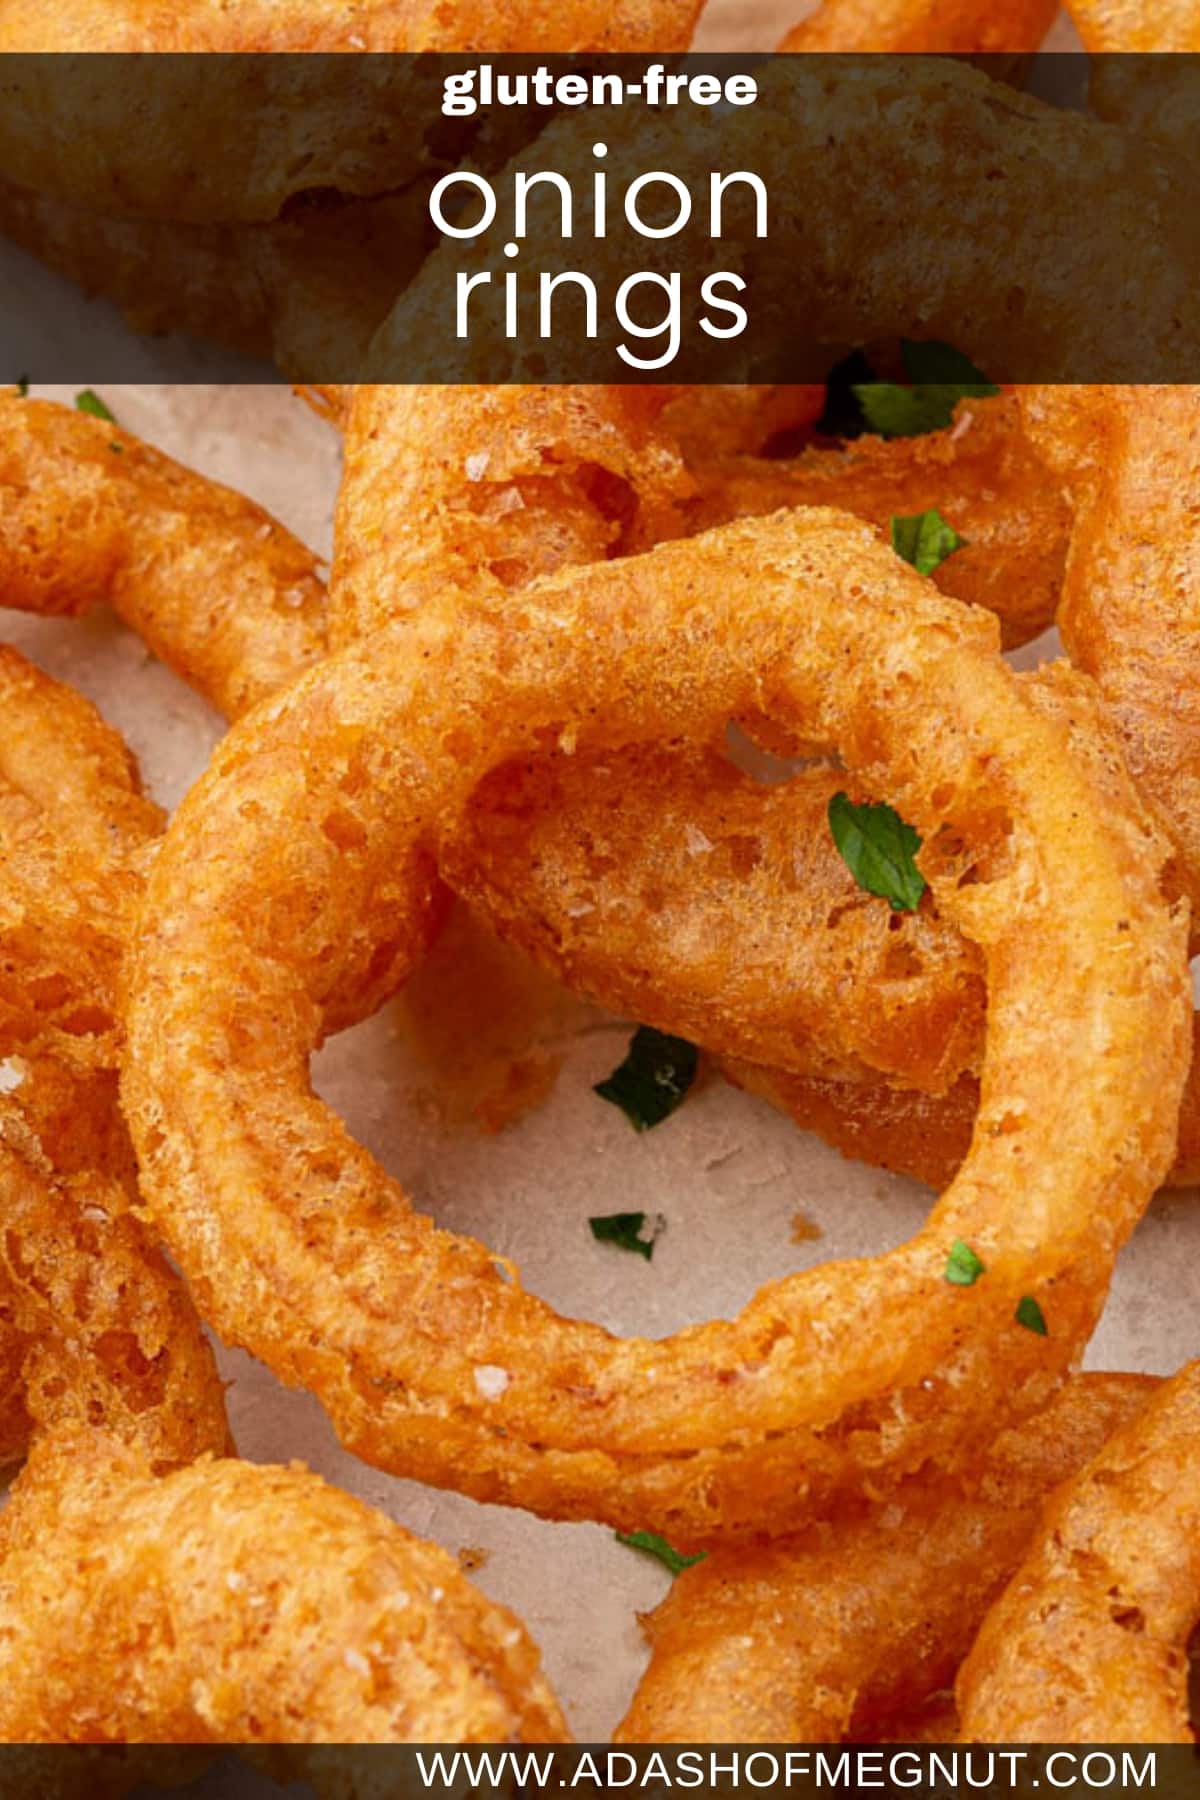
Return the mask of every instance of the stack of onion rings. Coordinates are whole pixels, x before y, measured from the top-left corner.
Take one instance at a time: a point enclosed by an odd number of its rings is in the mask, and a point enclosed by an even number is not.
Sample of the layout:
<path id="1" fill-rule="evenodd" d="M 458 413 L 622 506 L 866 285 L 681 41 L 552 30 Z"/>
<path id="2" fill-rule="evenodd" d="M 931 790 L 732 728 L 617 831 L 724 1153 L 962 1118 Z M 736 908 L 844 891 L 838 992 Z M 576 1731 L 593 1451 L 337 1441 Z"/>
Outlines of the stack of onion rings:
<path id="1" fill-rule="evenodd" d="M 321 665 L 230 737 L 172 825 L 150 879 L 130 981 L 130 1056 L 123 1087 L 150 1209 L 211 1320 L 289 1380 L 314 1389 L 348 1445 L 386 1467 L 556 1516 L 656 1526 L 685 1543 L 801 1520 L 870 1473 L 884 1484 L 929 1458 L 968 1459 L 979 1434 L 1046 1401 L 1093 1325 L 1115 1255 L 1169 1164 L 1190 1039 L 1183 928 L 1158 893 L 1158 841 L 1077 682 L 1020 687 L 999 659 L 987 617 L 946 602 L 848 516 L 801 510 L 534 583 L 495 611 L 436 604 Z M 754 706 L 810 738 L 835 744 L 867 787 L 890 796 L 927 840 L 926 872 L 945 913 L 985 946 L 991 986 L 981 1114 L 968 1162 L 913 1242 L 882 1257 L 791 1277 L 763 1291 L 739 1316 L 651 1345 L 560 1318 L 513 1283 L 483 1246 L 436 1231 L 306 1088 L 302 1066 L 340 989 L 371 971 L 381 990 L 404 979 L 417 922 L 431 902 L 434 850 L 482 779 L 505 760 L 549 743 L 711 734 L 726 715 Z M 946 1254 L 956 1236 L 976 1244 L 989 1276 L 965 1294 L 944 1282 Z M 1048 1338 L 1013 1325 L 1019 1301 L 1041 1292 L 1054 1318 Z M 1052 1017 L 1035 1001 L 1051 962 L 1059 1005 Z M 856 1316 L 853 1333 L 831 1326 L 843 1306 Z"/>

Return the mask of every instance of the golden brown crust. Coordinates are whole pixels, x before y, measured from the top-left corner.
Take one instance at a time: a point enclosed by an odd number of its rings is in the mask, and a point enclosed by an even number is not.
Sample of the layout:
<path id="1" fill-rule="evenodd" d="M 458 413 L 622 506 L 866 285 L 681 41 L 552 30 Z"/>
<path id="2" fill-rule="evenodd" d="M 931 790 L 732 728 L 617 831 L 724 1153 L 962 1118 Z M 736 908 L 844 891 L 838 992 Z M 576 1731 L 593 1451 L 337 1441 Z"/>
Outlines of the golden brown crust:
<path id="1" fill-rule="evenodd" d="M 77 613 L 104 599 L 141 635 L 152 650 L 229 715 L 236 715 L 317 659 L 324 647 L 324 592 L 315 557 L 263 510 L 242 496 L 181 466 L 114 424 L 59 405 L 10 395 L 0 399 L 0 556 L 3 560 L 0 597 L 4 604 L 43 614 Z"/>
<path id="2" fill-rule="evenodd" d="M 648 1622 L 652 1658 L 616 1737 L 619 1742 L 811 1742 L 905 1737 L 907 1722 L 951 1683 L 980 1623 L 1029 1543 L 1047 1492 L 1079 1471 L 1112 1432 L 1139 1411 L 1156 1385 L 1148 1376 L 1090 1375 L 1072 1379 L 1044 1412 L 997 1437 L 976 1469 L 952 1478 L 927 1470 L 880 1504 L 862 1494 L 801 1538 L 743 1550 L 717 1551 L 679 1576 Z"/>
<path id="3" fill-rule="evenodd" d="M 878 1076 L 939 1094 L 981 1059 L 986 996 L 982 960 L 973 946 L 946 929 L 928 902 L 915 914 L 899 914 L 858 887 L 835 847 L 828 825 L 828 801 L 848 783 L 844 770 L 810 767 L 774 789 L 751 781 L 715 750 L 649 744 L 540 758 L 498 769 L 473 795 L 458 832 L 442 841 L 441 872 L 509 940 L 608 1009 L 719 1051 L 807 1075 L 880 1085 Z"/>
<path id="4" fill-rule="evenodd" d="M 115 1014 L 120 965 L 141 883 L 140 867 L 161 826 L 161 813 L 141 792 L 136 766 L 122 741 L 81 696 L 45 677 L 10 649 L 0 650 L 0 703 L 6 727 L 0 755 L 0 1175 L 6 1225 L 0 1250 L 0 1456 L 9 1461 L 24 1451 L 32 1425 L 99 1423 L 143 1447 L 156 1464 L 172 1465 L 228 1443 L 222 1394 L 208 1343 L 185 1290 L 139 1224 L 133 1155 L 117 1106 L 115 1063 L 120 1035 Z"/>
<path id="5" fill-rule="evenodd" d="M 969 54 L 1002 54 L 1038 50 L 1059 10 L 1054 0 L 1009 0 L 1001 7 L 984 0 L 822 0 L 817 8 L 790 30 L 778 47 L 783 52 Z"/>
<path id="6" fill-rule="evenodd" d="M 885 1485 L 927 1459 L 968 1459 L 978 1435 L 1045 1402 L 1092 1328 L 1117 1253 L 1168 1165 L 1190 1044 L 1190 999 L 1182 926 L 1159 895 L 1160 844 L 1115 758 L 1099 742 L 1086 684 L 1063 674 L 1039 687 L 1018 683 L 1001 659 L 988 615 L 949 604 L 848 516 L 803 510 L 540 581 L 492 610 L 439 602 L 323 664 L 232 734 L 176 817 L 150 879 L 132 975 L 126 1098 L 150 1208 L 216 1327 L 322 1398 L 345 1441 L 370 1459 L 480 1496 L 553 1514 L 659 1528 L 682 1543 L 804 1518 L 870 1473 Z M 970 1161 L 914 1240 L 873 1260 L 818 1269 L 768 1286 L 738 1315 L 651 1344 L 560 1317 L 501 1272 L 484 1246 L 437 1231 L 308 1090 L 303 1069 L 331 997 L 375 969 L 381 992 L 402 978 L 430 887 L 429 849 L 491 769 L 536 747 L 711 735 L 730 712 L 755 705 L 838 749 L 868 792 L 887 794 L 928 841 L 927 871 L 944 913 L 984 947 L 991 987 L 983 1104 Z M 966 1293 L 943 1279 L 953 1237 L 976 1242 L 989 1276 Z M 1013 1324 L 1019 1297 L 1043 1296 L 1048 1338 Z"/>
<path id="7" fill-rule="evenodd" d="M 36 1446 L 0 1527 L 0 1741 L 315 1743 L 564 1741 L 563 1715 L 541 1673 L 536 1649 L 518 1619 L 471 1588 L 452 1557 L 304 1470 L 205 1459 L 166 1478 L 153 1478 L 145 1459 L 113 1437 L 60 1433 Z"/>
<path id="8" fill-rule="evenodd" d="M 977 1741 L 1194 1743 L 1188 1700 L 1188 1640 L 1200 1614 L 1200 1364 L 1192 1363 L 1161 1388 L 1141 1414 L 1122 1427 L 1076 1480 L 1063 1487 L 1049 1505 L 1032 1549 L 989 1614 L 959 1677 L 957 1693 L 964 1739 Z"/>
<path id="9" fill-rule="evenodd" d="M 1155 805 L 1178 850 L 1180 879 L 1196 911 L 1200 904 L 1200 580 L 1197 576 L 1198 539 L 1194 499 L 1200 479 L 1200 388 L 1193 386 L 1142 386 L 1100 389 L 1086 398 L 1096 449 L 1094 467 L 1080 478 L 1079 514 L 1058 625 L 1073 662 L 1094 676 L 1139 787 Z"/>

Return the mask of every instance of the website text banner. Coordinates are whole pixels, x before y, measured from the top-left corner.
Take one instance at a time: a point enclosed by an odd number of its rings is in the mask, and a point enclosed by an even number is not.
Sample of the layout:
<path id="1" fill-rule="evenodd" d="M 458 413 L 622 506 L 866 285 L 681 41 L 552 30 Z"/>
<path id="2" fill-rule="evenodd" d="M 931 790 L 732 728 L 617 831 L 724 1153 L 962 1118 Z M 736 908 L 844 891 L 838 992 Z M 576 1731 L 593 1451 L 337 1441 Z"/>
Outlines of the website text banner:
<path id="1" fill-rule="evenodd" d="M 1154 1794 L 1189 1800 L 1200 1794 L 1200 1765 L 1191 1746 L 1117 1745 L 603 1745 L 503 1745 L 182 1747 L 177 1745 L 0 1747 L 0 1794 L 22 1796 L 76 1793 L 159 1793 L 165 1788 L 203 1800 L 266 1800 L 274 1793 L 383 1797 L 393 1800 L 463 1800 L 476 1795 L 508 1800 L 534 1800 L 541 1794 L 657 1796 L 746 1794 L 928 1796 L 1066 1796 Z"/>
<path id="2" fill-rule="evenodd" d="M 188 354 L 171 361 L 166 346 L 215 344 L 236 357 L 218 367 L 305 382 L 786 382 L 819 380 L 849 350 L 863 348 L 882 379 L 897 372 L 902 342 L 950 344 L 993 382 L 1200 381 L 1200 222 L 1194 142 L 1200 135 L 1200 59 L 1185 57 L 954 59 L 868 56 L 502 58 L 430 56 L 8 56 L 0 59 L 1 376 L 70 383 L 189 376 Z"/>

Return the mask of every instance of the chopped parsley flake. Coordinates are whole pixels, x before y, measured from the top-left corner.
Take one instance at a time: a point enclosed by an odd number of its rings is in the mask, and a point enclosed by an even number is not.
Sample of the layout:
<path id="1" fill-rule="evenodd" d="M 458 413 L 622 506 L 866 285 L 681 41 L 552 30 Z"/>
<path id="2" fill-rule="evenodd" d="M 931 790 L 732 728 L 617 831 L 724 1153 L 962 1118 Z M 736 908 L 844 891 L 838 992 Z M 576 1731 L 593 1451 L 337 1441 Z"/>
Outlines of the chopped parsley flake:
<path id="1" fill-rule="evenodd" d="M 75 404 L 76 409 L 91 416 L 116 424 L 115 416 L 105 403 L 91 388 L 82 391 L 76 395 Z"/>
<path id="2" fill-rule="evenodd" d="M 890 523 L 892 548 L 922 575 L 930 576 L 950 556 L 967 543 L 942 517 L 935 507 L 915 515 L 893 516 Z"/>
<path id="3" fill-rule="evenodd" d="M 661 1123 L 679 1106 L 694 1082 L 698 1064 L 698 1052 L 695 1046 L 682 1039 L 640 1026 L 632 1037 L 626 1059 L 607 1079 L 595 1085 L 594 1092 L 607 1101 L 621 1108 L 636 1130 L 645 1131 Z"/>
<path id="4" fill-rule="evenodd" d="M 905 372 L 911 385 L 907 386 L 886 382 L 857 382 L 852 389 L 868 426 L 880 435 L 889 438 L 916 436 L 949 427 L 958 402 L 965 397 L 988 397 L 1000 392 L 964 355 L 951 346 L 934 341 L 920 343 L 905 341 L 901 348 Z"/>
<path id="5" fill-rule="evenodd" d="M 642 1256 L 648 1261 L 652 1259 L 655 1241 L 662 1228 L 662 1221 L 655 1221 L 649 1236 L 642 1236 L 648 1217 L 642 1210 L 590 1217 L 588 1221 L 593 1236 L 597 1241 L 611 1243 L 619 1248 Z"/>
<path id="6" fill-rule="evenodd" d="M 946 1264 L 945 1279 L 949 1284 L 967 1287 L 972 1286 L 986 1271 L 986 1266 L 974 1250 L 961 1239 L 956 1239 L 951 1246 Z"/>
<path id="7" fill-rule="evenodd" d="M 925 890 L 925 882 L 914 860 L 921 847 L 921 836 L 887 804 L 855 804 L 841 791 L 829 801 L 828 816 L 834 842 L 858 884 L 863 890 L 888 900 L 894 911 L 916 911 Z"/>
<path id="8" fill-rule="evenodd" d="M 1039 1303 L 1031 1296 L 1026 1295 L 1019 1300 L 1014 1316 L 1016 1322 L 1038 1335 L 1048 1336 L 1048 1330 L 1045 1318 Z"/>
<path id="9" fill-rule="evenodd" d="M 660 1535 L 649 1531 L 636 1531 L 631 1533 L 615 1533 L 617 1541 L 626 1546 L 655 1557 L 675 1576 L 705 1559 L 707 1552 L 702 1551 L 688 1556 L 677 1551 Z"/>

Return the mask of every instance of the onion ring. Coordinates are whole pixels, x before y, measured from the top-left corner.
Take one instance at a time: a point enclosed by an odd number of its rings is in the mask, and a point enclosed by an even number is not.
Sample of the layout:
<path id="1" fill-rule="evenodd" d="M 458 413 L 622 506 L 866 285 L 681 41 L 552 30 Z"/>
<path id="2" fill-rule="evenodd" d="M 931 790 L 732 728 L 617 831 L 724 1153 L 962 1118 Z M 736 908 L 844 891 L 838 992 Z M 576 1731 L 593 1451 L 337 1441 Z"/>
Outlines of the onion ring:
<path id="1" fill-rule="evenodd" d="M 652 1656 L 616 1742 L 831 1742 L 907 1735 L 903 1727 L 952 1681 L 985 1614 L 1027 1549 L 1046 1496 L 1059 1482 L 1076 1476 L 1112 1432 L 1136 1414 L 1157 1384 L 1146 1376 L 1084 1375 L 1066 1385 L 1044 1413 L 999 1436 L 969 1476 L 939 1478 L 926 1472 L 882 1505 L 863 1497 L 803 1538 L 712 1555 L 682 1573 L 647 1623 Z"/>
<path id="2" fill-rule="evenodd" d="M 813 1132 L 850 1159 L 918 1179 L 940 1192 L 949 1185 L 968 1154 L 981 1094 L 976 1077 L 964 1075 L 942 1094 L 893 1086 L 885 1081 L 860 1081 L 767 1068 L 724 1055 L 717 1060 L 721 1072 L 733 1084 L 764 1099 L 788 1114 L 799 1128 Z M 1168 1190 L 1200 1187 L 1200 1019 L 1193 1024 L 1193 1053 L 1181 1109 L 1175 1160 L 1163 1184 Z"/>
<path id="3" fill-rule="evenodd" d="M 0 398 L 0 554 L 3 558 L 2 603 L 44 615 L 79 613 L 103 599 L 180 675 L 231 717 L 243 711 L 324 654 L 325 594 L 314 556 L 259 507 L 240 495 L 183 467 L 115 425 L 56 404 L 11 395 Z"/>
<path id="4" fill-rule="evenodd" d="M 42 676 L 12 650 L 0 650 L 0 701 L 8 728 L 0 752 L 0 1035 L 0 1184 L 4 1197 L 4 1231 L 0 1249 L 0 1454 L 7 1461 L 23 1453 L 33 1425 L 98 1422 L 143 1446 L 156 1465 L 169 1466 L 228 1443 L 221 1388 L 199 1321 L 181 1283 L 149 1243 L 137 1217 L 133 1155 L 117 1111 L 114 1008 L 121 951 L 140 886 L 136 865 L 160 827 L 160 814 L 140 793 L 135 768 L 123 744 L 82 697 Z"/>
<path id="5" fill-rule="evenodd" d="M 119 308 L 131 330 L 150 336 L 184 332 L 250 354 L 271 357 L 286 375 L 357 369 L 375 329 L 424 259 L 428 226 L 425 190 L 417 184 L 398 196 L 310 207 L 268 224 L 190 224 L 158 219 L 110 219 L 93 210 L 0 179 L 0 231 L 92 296 L 101 295 Z"/>
<path id="6" fill-rule="evenodd" d="M 1116 1256 L 1169 1162 L 1190 1040 L 1184 923 L 1159 897 L 1156 838 L 1120 768 L 1057 716 L 1088 710 L 1078 683 L 1022 688 L 1002 662 L 988 615 L 947 602 L 846 515 L 798 511 L 539 582 L 492 612 L 436 604 L 322 664 L 232 732 L 174 820 L 150 878 L 130 975 L 129 1048 L 122 1086 L 150 1210 L 215 1327 L 321 1398 L 344 1442 L 371 1462 L 537 1512 L 661 1529 L 683 1544 L 808 1517 L 867 1473 L 884 1484 L 927 1460 L 967 1458 L 980 1435 L 1045 1403 L 1092 1328 Z M 492 767 L 545 743 L 710 735 L 730 712 L 753 704 L 839 749 L 868 788 L 888 792 L 933 848 L 926 869 L 945 914 L 986 947 L 991 981 L 983 1106 L 968 1164 L 912 1242 L 877 1258 L 794 1275 L 765 1289 L 739 1314 L 652 1344 L 565 1319 L 523 1291 L 482 1245 L 435 1230 L 308 1089 L 304 1067 L 329 1000 L 367 968 L 396 985 L 409 966 L 398 944 L 428 901 L 435 843 Z M 976 1243 L 989 1272 L 966 1296 L 943 1279 L 948 1243 L 958 1235 Z M 1054 1317 L 1048 1338 L 1013 1326 L 1014 1306 L 1036 1289 Z M 1040 1004 L 1051 969 L 1057 1006 Z"/>
<path id="7" fill-rule="evenodd" d="M 1057 0 L 1017 0 L 998 8 L 984 0 L 822 0 L 815 10 L 792 28 L 777 47 L 783 52 L 842 52 L 956 54 L 996 54 L 1028 52 L 1038 50 L 1058 12 Z"/>
<path id="8" fill-rule="evenodd" d="M 139 1452 L 102 1433 L 62 1433 L 36 1445 L 0 1525 L 0 1742 L 150 1741 L 320 1743 L 565 1741 L 567 1729 L 528 1635 L 514 1615 L 475 1591 L 451 1556 L 296 1465 L 285 1468 L 209 1459 L 156 1479 Z"/>
<path id="9" fill-rule="evenodd" d="M 1079 1477 L 1052 1498 L 1033 1548 L 987 1617 L 956 1684 L 964 1737 L 968 1741 L 1195 1743 L 1187 1705 L 1188 1639 L 1200 1613 L 1200 1517 L 1196 1476 L 1200 1461 L 1200 1364 L 1192 1363 L 1159 1390 L 1139 1416 L 1120 1428 Z"/>
<path id="10" fill-rule="evenodd" d="M 423 51 L 504 53 L 665 52 L 687 48 L 698 7 L 694 0 L 566 0 L 565 4 L 549 0 L 500 17 L 484 0 L 454 0 L 450 7 L 436 0 L 367 0 L 349 13 L 341 0 L 298 0 L 284 7 L 271 0 L 242 0 L 234 12 L 220 0 L 192 0 L 167 12 L 145 0 L 72 0 L 49 15 L 33 0 L 5 0 L 0 15 L 0 49 L 25 52 L 304 52 L 391 53 Z"/>
<path id="11" fill-rule="evenodd" d="M 1193 498 L 1200 480 L 1200 387 L 1113 387 L 1088 398 L 1088 414 L 1102 450 L 1084 477 L 1059 625 L 1072 660 L 1095 678 L 1138 785 L 1158 807 L 1179 854 L 1179 877 L 1195 907 L 1200 900 L 1200 583 L 1196 570 L 1198 537 Z"/>

